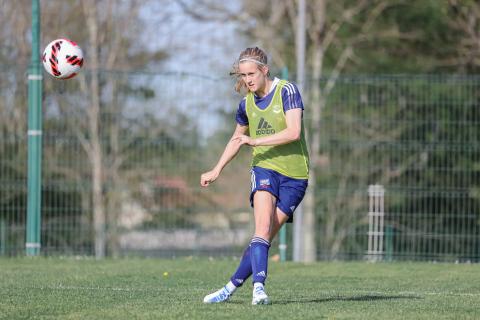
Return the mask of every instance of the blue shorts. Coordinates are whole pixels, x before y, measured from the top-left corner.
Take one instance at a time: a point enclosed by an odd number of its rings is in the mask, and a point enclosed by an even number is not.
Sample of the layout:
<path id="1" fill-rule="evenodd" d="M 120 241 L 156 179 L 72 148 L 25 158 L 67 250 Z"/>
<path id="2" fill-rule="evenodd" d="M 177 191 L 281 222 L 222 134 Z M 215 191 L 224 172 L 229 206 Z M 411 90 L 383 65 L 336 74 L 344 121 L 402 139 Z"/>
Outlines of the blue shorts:
<path id="1" fill-rule="evenodd" d="M 285 176 L 273 170 L 259 167 L 253 167 L 251 170 L 251 186 L 250 203 L 253 208 L 253 197 L 256 191 L 260 190 L 269 192 L 275 196 L 277 200 L 276 206 L 289 217 L 288 222 L 293 222 L 293 213 L 304 197 L 308 184 L 308 179 L 296 179 Z"/>

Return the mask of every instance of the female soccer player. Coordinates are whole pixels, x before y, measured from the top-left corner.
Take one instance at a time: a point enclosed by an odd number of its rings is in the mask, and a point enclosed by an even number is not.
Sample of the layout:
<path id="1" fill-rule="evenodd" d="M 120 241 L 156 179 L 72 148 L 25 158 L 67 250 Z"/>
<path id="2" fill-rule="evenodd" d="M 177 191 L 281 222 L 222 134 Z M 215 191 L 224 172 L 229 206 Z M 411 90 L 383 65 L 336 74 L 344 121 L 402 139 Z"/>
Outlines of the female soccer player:
<path id="1" fill-rule="evenodd" d="M 223 288 L 205 297 L 204 303 L 215 303 L 227 301 L 235 291 L 239 287 L 253 274 L 253 305 L 271 304 L 264 288 L 268 266 L 268 253 L 271 241 L 284 223 L 292 221 L 293 213 L 303 198 L 308 184 L 308 164 L 309 158 L 304 136 L 304 130 L 302 118 L 303 104 L 299 91 L 294 84 L 277 78 L 271 80 L 265 52 L 256 47 L 245 49 L 240 55 L 234 66 L 233 74 L 237 77 L 236 92 L 247 93 L 239 105 L 236 116 L 236 128 L 217 164 L 212 170 L 201 175 L 201 186 L 205 187 L 216 180 L 223 169 L 237 154 L 242 145 L 252 146 L 253 150 L 250 203 L 254 209 L 255 232 L 249 245 L 244 252 L 238 268 L 229 281 Z"/>

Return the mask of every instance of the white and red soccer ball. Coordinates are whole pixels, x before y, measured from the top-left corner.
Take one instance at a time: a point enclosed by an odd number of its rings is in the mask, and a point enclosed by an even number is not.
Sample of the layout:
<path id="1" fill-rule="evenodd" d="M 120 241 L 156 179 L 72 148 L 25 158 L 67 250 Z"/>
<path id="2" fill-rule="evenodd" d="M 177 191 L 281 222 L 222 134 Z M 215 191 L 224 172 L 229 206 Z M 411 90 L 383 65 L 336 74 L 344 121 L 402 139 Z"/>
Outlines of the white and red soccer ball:
<path id="1" fill-rule="evenodd" d="M 45 70 L 55 78 L 64 79 L 70 79 L 77 75 L 77 74 L 83 65 L 83 54 L 81 48 L 73 41 L 66 39 L 56 39 L 48 44 L 45 49 L 42 56 L 42 60 Z"/>

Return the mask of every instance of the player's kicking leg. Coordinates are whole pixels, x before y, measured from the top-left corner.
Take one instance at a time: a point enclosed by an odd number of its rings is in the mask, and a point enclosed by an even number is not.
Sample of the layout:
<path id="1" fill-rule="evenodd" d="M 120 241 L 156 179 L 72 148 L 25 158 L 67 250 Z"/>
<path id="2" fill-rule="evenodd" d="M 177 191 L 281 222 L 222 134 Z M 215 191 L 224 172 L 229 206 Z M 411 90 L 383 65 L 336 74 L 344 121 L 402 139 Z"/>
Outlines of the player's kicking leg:
<path id="1" fill-rule="evenodd" d="M 236 289 L 236 286 L 231 282 L 229 282 L 229 283 L 219 290 L 215 291 L 215 292 L 205 296 L 203 302 L 206 303 L 219 303 L 228 301 Z"/>
<path id="2" fill-rule="evenodd" d="M 250 277 L 252 273 L 250 255 L 250 244 L 245 250 L 239 265 L 236 271 L 233 275 L 228 283 L 221 289 L 211 294 L 207 295 L 204 299 L 204 303 L 218 303 L 228 301 L 237 288 L 241 287 L 246 280 Z"/>

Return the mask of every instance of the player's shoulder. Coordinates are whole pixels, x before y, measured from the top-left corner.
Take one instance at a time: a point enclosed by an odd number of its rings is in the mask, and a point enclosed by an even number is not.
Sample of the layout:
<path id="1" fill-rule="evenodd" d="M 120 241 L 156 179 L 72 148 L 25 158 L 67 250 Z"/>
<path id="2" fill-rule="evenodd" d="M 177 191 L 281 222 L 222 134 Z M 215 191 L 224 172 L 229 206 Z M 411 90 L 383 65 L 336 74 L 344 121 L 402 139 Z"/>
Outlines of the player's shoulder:
<path id="1" fill-rule="evenodd" d="M 238 104 L 238 110 L 241 111 L 245 112 L 246 108 L 246 97 L 243 97 Z"/>
<path id="2" fill-rule="evenodd" d="M 287 80 L 281 80 L 280 84 L 282 85 L 282 93 L 288 95 L 294 95 L 299 93 L 298 86 L 297 88 L 296 84 Z"/>
<path id="3" fill-rule="evenodd" d="M 241 106 L 246 104 L 247 97 L 246 96 L 242 98 L 239 103 L 239 106 Z"/>

